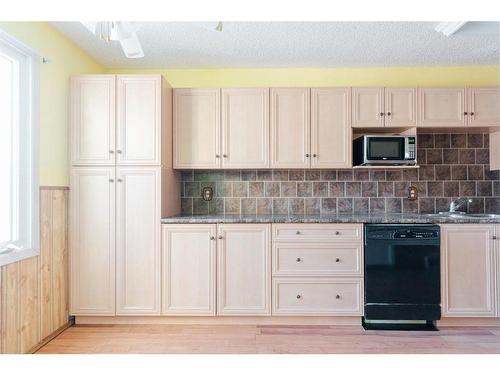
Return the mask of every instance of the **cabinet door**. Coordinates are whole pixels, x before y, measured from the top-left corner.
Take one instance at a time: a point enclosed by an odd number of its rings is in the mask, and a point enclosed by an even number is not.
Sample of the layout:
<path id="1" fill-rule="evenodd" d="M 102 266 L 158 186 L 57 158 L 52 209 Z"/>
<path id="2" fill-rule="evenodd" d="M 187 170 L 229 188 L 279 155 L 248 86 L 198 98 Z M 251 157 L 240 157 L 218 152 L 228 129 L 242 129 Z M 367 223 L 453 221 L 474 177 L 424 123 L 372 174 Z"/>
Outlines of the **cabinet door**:
<path id="1" fill-rule="evenodd" d="M 310 166 L 310 101 L 308 88 L 277 88 L 271 90 L 271 134 L 270 138 L 271 158 L 271 168 L 305 168 Z"/>
<path id="2" fill-rule="evenodd" d="M 311 150 L 312 154 L 311 163 L 311 168 L 352 168 L 351 153 L 351 147 L 350 110 L 350 97 L 351 93 L 349 88 L 321 88 L 321 89 L 311 89 Z"/>
<path id="3" fill-rule="evenodd" d="M 384 127 L 384 88 L 373 87 L 375 88 L 352 88 L 352 127 Z"/>
<path id="4" fill-rule="evenodd" d="M 451 127 L 458 126 L 464 126 L 466 123 L 465 108 L 465 88 L 460 87 L 454 88 L 419 88 L 418 101 L 418 113 L 419 113 L 417 126 Z"/>
<path id="5" fill-rule="evenodd" d="M 222 168 L 269 168 L 269 88 L 251 88 L 249 89 L 222 89 L 222 128 Z"/>
<path id="6" fill-rule="evenodd" d="M 163 224 L 162 229 L 162 286 L 163 290 L 162 315 L 215 315 L 216 255 L 216 224 L 179 224 Z"/>
<path id="7" fill-rule="evenodd" d="M 500 224 L 495 225 L 495 241 L 494 241 L 496 261 L 496 278 L 497 284 L 496 295 L 497 317 L 500 317 Z"/>
<path id="8" fill-rule="evenodd" d="M 113 165 L 115 161 L 115 75 L 90 75 L 72 77 L 71 82 L 70 108 L 71 156 L 71 165 Z"/>
<path id="9" fill-rule="evenodd" d="M 469 111 L 469 125 L 474 126 L 476 125 L 481 126 L 500 126 L 500 87 L 490 87 L 476 88 L 472 87 L 468 89 L 469 97 L 468 95 Z"/>
<path id="10" fill-rule="evenodd" d="M 271 293 L 271 259 L 270 236 L 270 224 L 224 224 L 218 226 L 218 238 L 217 249 L 218 269 L 217 306 L 218 315 L 270 315 L 271 311 L 270 305 Z"/>
<path id="11" fill-rule="evenodd" d="M 495 275 L 494 252 L 494 225 L 469 224 L 441 225 L 441 246 L 442 308 L 443 316 L 468 317 L 495 316 Z"/>
<path id="12" fill-rule="evenodd" d="M 70 230 L 71 304 L 71 315 L 115 315 L 115 173 L 113 167 L 78 167 L 72 169 L 71 175 L 70 204 Z"/>
<path id="13" fill-rule="evenodd" d="M 416 88 L 385 88 L 385 127 L 396 126 L 402 127 L 416 126 Z"/>
<path id="14" fill-rule="evenodd" d="M 161 76 L 117 75 L 117 128 L 116 149 L 118 165 L 160 165 L 161 133 Z"/>
<path id="15" fill-rule="evenodd" d="M 174 89 L 174 107 L 173 111 L 174 121 L 174 142 L 173 146 L 174 154 L 174 168 L 190 168 L 194 169 L 201 168 L 220 168 L 220 89 Z"/>
<path id="16" fill-rule="evenodd" d="M 116 246 L 116 315 L 159 315 L 160 311 L 160 247 L 161 187 L 160 183 L 161 167 L 118 167 L 116 173 L 117 211 Z"/>

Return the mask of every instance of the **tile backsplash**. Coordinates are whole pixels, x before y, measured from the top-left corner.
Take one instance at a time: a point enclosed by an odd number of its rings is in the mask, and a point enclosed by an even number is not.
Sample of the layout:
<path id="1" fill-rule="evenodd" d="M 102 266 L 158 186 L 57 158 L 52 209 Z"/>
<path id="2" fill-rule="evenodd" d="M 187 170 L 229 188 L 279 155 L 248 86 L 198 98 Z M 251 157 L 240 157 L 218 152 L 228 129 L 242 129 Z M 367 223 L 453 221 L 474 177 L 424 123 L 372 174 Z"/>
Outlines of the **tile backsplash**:
<path id="1" fill-rule="evenodd" d="M 360 169 L 324 170 L 302 169 L 280 170 L 196 170 L 182 171 L 181 207 L 183 215 L 224 214 L 268 214 L 283 215 L 287 214 L 386 213 L 431 213 L 448 210 L 449 203 L 458 196 L 470 197 L 473 202 L 468 204 L 467 211 L 477 213 L 500 213 L 500 172 L 489 170 L 489 134 L 418 134 L 417 153 L 419 169 Z M 206 203 L 201 197 L 201 189 L 208 185 L 214 189 L 214 199 Z M 410 185 L 418 189 L 419 198 L 414 201 L 406 199 Z"/>

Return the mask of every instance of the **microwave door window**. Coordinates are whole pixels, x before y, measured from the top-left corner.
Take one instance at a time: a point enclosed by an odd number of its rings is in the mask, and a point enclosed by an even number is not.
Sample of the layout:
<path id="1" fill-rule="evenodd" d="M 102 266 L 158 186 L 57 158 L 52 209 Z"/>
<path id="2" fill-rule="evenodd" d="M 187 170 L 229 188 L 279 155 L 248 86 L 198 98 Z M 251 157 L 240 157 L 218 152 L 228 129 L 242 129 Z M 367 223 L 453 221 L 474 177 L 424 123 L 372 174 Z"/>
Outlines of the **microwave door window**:
<path id="1" fill-rule="evenodd" d="M 404 158 L 404 146 L 403 139 L 385 138 L 374 138 L 369 141 L 368 155 L 368 159 L 373 160 L 400 160 Z"/>

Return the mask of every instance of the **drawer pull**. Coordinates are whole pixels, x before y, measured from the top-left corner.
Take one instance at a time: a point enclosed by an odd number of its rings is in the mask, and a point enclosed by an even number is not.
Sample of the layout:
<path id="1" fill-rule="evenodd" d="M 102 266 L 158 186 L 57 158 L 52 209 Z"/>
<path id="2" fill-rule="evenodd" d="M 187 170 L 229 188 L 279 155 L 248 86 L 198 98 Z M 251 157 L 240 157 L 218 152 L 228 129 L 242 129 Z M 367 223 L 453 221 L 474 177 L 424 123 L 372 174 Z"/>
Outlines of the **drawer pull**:
<path id="1" fill-rule="evenodd" d="M 341 298 L 340 295 L 335 295 L 337 296 L 334 298 L 339 299 Z"/>
<path id="2" fill-rule="evenodd" d="M 297 299 L 301 299 L 302 297 L 299 293 L 296 297 Z"/>
<path id="3" fill-rule="evenodd" d="M 335 235 L 340 235 L 340 233 L 341 232 L 337 231 L 336 230 Z"/>
<path id="4" fill-rule="evenodd" d="M 299 256 L 296 260 L 296 262 L 301 262 L 302 260 Z"/>
<path id="5" fill-rule="evenodd" d="M 296 235 L 300 235 L 302 233 L 300 231 L 296 231 Z"/>
<path id="6" fill-rule="evenodd" d="M 336 261 L 338 264 L 340 262 L 340 258 L 336 258 L 335 262 Z"/>

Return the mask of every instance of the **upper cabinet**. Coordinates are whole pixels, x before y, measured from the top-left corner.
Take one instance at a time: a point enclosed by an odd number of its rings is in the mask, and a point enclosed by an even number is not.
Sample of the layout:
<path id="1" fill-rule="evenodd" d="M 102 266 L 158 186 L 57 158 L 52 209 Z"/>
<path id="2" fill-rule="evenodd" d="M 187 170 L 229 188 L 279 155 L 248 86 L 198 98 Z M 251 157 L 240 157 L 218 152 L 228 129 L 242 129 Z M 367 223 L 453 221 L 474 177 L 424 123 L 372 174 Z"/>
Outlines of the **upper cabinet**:
<path id="1" fill-rule="evenodd" d="M 271 168 L 309 168 L 310 160 L 310 105 L 309 88 L 273 88 L 271 91 L 271 118 L 270 122 L 271 132 L 270 138 L 271 146 Z"/>
<path id="2" fill-rule="evenodd" d="M 220 136 L 220 89 L 174 89 L 174 95 L 173 146 L 174 154 L 173 163 L 175 168 L 220 168 L 220 144 L 219 140 Z"/>
<path id="3" fill-rule="evenodd" d="M 350 168 L 352 165 L 351 140 L 350 117 L 351 88 L 319 88 L 311 90 L 311 167 L 316 168 Z"/>
<path id="4" fill-rule="evenodd" d="M 463 87 L 454 87 L 450 88 L 419 88 L 418 122 L 418 126 L 451 127 L 465 126 L 467 122 L 467 114 L 465 109 L 466 99 L 466 89 Z"/>
<path id="5" fill-rule="evenodd" d="M 469 125 L 474 126 L 500 126 L 500 87 L 484 87 L 480 88 L 474 87 L 468 88 L 468 107 Z"/>
<path id="6" fill-rule="evenodd" d="M 71 164 L 76 165 L 113 165 L 115 161 L 115 75 L 86 75 L 71 78 L 71 95 L 70 99 L 71 113 Z"/>
<path id="7" fill-rule="evenodd" d="M 412 126 L 416 126 L 416 88 L 385 88 L 385 126 L 401 126 L 405 127 Z"/>
<path id="8" fill-rule="evenodd" d="M 160 165 L 161 129 L 161 76 L 148 76 L 132 75 L 130 76 L 117 76 L 116 114 L 117 118 L 116 137 L 116 160 L 119 165 Z"/>
<path id="9" fill-rule="evenodd" d="M 222 117 L 221 121 L 222 135 L 222 168 L 265 168 L 269 167 L 269 88 L 244 88 L 242 89 L 222 89 Z"/>
<path id="10" fill-rule="evenodd" d="M 112 165 L 145 165 L 152 166 L 161 165 L 162 107 L 162 80 L 160 76 L 120 75 L 84 75 L 72 77 L 71 82 L 71 164 L 77 166 Z"/>

